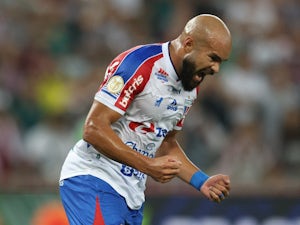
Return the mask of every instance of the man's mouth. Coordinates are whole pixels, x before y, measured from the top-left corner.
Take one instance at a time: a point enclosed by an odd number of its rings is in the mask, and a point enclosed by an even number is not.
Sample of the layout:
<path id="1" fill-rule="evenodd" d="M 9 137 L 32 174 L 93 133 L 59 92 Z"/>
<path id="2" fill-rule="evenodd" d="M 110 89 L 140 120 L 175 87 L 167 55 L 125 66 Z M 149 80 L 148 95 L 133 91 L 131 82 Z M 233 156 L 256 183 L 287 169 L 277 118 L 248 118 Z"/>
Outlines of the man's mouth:
<path id="1" fill-rule="evenodd" d="M 204 79 L 206 75 L 204 72 L 201 72 L 196 75 L 199 79 L 197 81 L 198 84 L 202 83 L 202 82 Z"/>
<path id="2" fill-rule="evenodd" d="M 200 82 L 202 82 L 204 79 L 206 75 L 207 74 L 203 72 L 201 73 L 200 74 L 200 78 L 201 78 Z"/>
<path id="3" fill-rule="evenodd" d="M 202 83 L 206 75 L 212 75 L 215 73 L 211 70 L 203 70 L 199 71 L 196 75 L 198 78 L 197 84 L 198 82 L 198 84 Z"/>

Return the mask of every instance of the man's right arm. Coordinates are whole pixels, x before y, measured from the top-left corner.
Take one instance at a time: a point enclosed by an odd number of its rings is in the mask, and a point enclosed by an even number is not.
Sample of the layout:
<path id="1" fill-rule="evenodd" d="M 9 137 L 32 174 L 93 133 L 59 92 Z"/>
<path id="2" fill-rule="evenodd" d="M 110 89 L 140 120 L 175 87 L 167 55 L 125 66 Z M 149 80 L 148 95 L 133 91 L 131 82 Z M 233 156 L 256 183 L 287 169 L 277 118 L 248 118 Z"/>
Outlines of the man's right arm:
<path id="1" fill-rule="evenodd" d="M 167 178 L 176 176 L 179 172 L 181 163 L 176 157 L 170 156 L 165 156 L 157 158 L 149 158 L 133 150 L 122 142 L 122 141 L 111 127 L 111 124 L 118 120 L 122 115 L 99 102 L 95 100 L 91 108 L 84 125 L 83 139 L 94 147 L 99 152 L 116 161 L 134 168 L 150 176 L 157 181 L 162 182 L 166 182 Z"/>

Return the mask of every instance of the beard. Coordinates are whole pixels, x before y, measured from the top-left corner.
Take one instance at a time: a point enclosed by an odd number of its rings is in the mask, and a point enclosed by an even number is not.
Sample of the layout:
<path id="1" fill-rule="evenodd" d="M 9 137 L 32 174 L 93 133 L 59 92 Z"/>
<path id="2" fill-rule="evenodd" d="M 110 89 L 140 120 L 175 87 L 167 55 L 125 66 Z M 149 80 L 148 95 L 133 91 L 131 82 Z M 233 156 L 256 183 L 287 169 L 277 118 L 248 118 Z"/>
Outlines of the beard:
<path id="1" fill-rule="evenodd" d="M 209 68 L 205 68 L 198 70 L 196 70 L 196 66 L 194 62 L 188 58 L 184 58 L 183 60 L 182 69 L 181 73 L 179 73 L 179 77 L 182 83 L 183 89 L 186 91 L 191 91 L 199 85 L 204 79 L 207 74 L 209 74 L 213 75 L 214 73 L 214 71 L 213 70 Z M 196 81 L 194 78 L 195 76 L 199 76 L 201 79 Z"/>
<path id="2" fill-rule="evenodd" d="M 201 83 L 199 82 L 195 82 L 193 79 L 194 76 L 196 71 L 196 67 L 194 63 L 190 59 L 186 58 L 184 58 L 182 68 L 181 74 L 180 72 L 179 77 L 180 77 L 183 87 L 183 89 L 186 91 L 191 91 Z"/>

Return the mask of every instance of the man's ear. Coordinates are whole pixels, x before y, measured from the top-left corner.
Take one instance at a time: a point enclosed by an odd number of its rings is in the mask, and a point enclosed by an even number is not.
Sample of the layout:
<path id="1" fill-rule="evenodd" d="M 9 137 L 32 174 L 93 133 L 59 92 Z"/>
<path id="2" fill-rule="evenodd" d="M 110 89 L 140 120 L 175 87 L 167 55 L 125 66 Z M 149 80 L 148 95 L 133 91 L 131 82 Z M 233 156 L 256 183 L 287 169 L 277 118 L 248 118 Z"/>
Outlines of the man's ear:
<path id="1" fill-rule="evenodd" d="M 192 38 L 193 37 L 187 36 L 184 40 L 183 44 L 185 52 L 188 53 L 192 51 L 194 46 L 194 42 Z"/>

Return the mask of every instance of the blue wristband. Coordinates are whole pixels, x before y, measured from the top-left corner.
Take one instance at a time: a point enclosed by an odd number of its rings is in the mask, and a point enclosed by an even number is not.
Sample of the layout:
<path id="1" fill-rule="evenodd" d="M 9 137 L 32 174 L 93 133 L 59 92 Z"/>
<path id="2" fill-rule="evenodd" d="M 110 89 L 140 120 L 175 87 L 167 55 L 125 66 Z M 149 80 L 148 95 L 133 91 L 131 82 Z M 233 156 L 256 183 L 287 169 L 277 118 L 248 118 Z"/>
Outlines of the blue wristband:
<path id="1" fill-rule="evenodd" d="M 190 181 L 190 184 L 198 190 L 200 190 L 201 187 L 209 177 L 208 175 L 201 171 L 198 171 L 194 173 Z"/>

